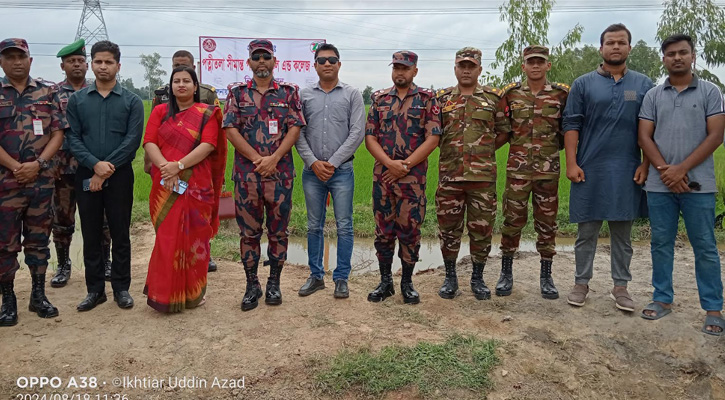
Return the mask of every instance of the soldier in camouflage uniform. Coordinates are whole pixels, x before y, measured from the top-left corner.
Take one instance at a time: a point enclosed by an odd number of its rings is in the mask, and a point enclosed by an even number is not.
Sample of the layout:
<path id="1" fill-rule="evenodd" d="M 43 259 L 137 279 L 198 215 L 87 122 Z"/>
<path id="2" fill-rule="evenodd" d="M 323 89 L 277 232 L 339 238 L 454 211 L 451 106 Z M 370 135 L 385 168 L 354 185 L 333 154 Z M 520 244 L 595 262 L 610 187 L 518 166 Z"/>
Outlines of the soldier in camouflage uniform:
<path id="1" fill-rule="evenodd" d="M 0 81 L 0 228 L 0 287 L 2 291 L 2 306 L 0 310 L 0 326 L 12 326 L 18 322 L 16 297 L 14 291 L 15 272 L 19 269 L 17 254 L 24 248 L 25 260 L 32 277 L 29 310 L 44 318 L 50 318 L 58 315 L 58 310 L 50 303 L 45 295 L 45 276 L 50 253 L 48 246 L 51 227 L 53 190 L 56 171 L 50 161 L 63 143 L 63 132 L 68 125 L 60 109 L 60 102 L 53 84 L 29 76 L 32 59 L 25 39 L 11 38 L 0 41 L 0 65 L 6 74 Z"/>
<path id="2" fill-rule="evenodd" d="M 230 85 L 223 125 L 226 129 L 227 137 L 236 150 L 233 178 L 235 186 L 236 219 L 241 232 L 240 248 L 247 281 L 246 289 L 241 306 L 243 311 L 254 309 L 262 293 L 257 275 L 260 256 L 260 242 L 265 214 L 268 239 L 268 262 L 271 271 L 266 286 L 265 303 L 269 305 L 281 305 L 280 274 L 287 257 L 288 235 L 288 225 L 291 213 L 293 181 L 295 173 L 291 149 L 299 137 L 300 128 L 305 125 L 298 89 L 294 84 L 275 81 L 272 73 L 275 65 L 274 48 L 270 40 L 252 40 L 249 45 L 249 65 L 255 76 L 250 82 Z"/>
<path id="3" fill-rule="evenodd" d="M 454 69 L 458 85 L 439 91 L 438 99 L 442 109 L 442 125 L 443 133 L 440 144 L 439 185 L 436 194 L 436 206 L 442 254 L 447 275 L 439 292 L 441 298 L 452 299 L 458 294 L 456 263 L 466 216 L 473 270 L 470 285 L 474 295 L 478 300 L 490 299 L 490 292 L 483 279 L 483 272 L 491 247 L 491 240 L 496 211 L 496 165 L 495 152 L 507 139 L 511 127 L 505 115 L 505 105 L 501 97 L 502 90 L 478 84 L 478 78 L 482 71 L 481 63 L 482 55 L 481 50 L 471 47 L 465 47 L 456 53 Z"/>
<path id="4" fill-rule="evenodd" d="M 420 229 L 425 217 L 427 201 L 425 191 L 428 156 L 438 144 L 441 132 L 439 115 L 440 109 L 433 92 L 415 85 L 413 79 L 417 73 L 417 55 L 409 50 L 393 53 L 393 64 L 392 79 L 396 86 L 373 93 L 365 130 L 365 145 L 375 159 L 373 183 L 373 208 L 376 224 L 375 243 L 382 282 L 367 296 L 369 301 L 378 302 L 395 294 L 391 271 L 396 238 L 399 243 L 398 255 L 402 263 L 401 293 L 406 304 L 419 304 L 419 296 L 413 287 L 412 274 L 419 255 L 420 241 Z"/>
<path id="5" fill-rule="evenodd" d="M 78 165 L 67 146 L 67 141 L 64 141 L 63 145 L 56 155 L 58 175 L 55 182 L 55 187 L 53 205 L 54 216 L 52 230 L 58 261 L 58 265 L 55 276 L 51 280 L 51 287 L 64 287 L 70 278 L 72 266 L 69 251 L 75 227 L 76 204 L 75 187 L 75 175 Z M 61 69 L 66 73 L 66 79 L 57 84 L 56 88 L 60 101 L 61 109 L 65 117 L 68 100 L 75 91 L 89 85 L 85 78 L 88 67 L 86 56 L 85 39 L 79 40 L 63 48 L 58 52 L 57 57 L 61 58 Z M 110 280 L 110 272 L 111 268 L 110 253 L 111 240 L 108 225 L 104 222 L 103 252 L 106 280 Z"/>
<path id="6" fill-rule="evenodd" d="M 199 83 L 200 102 L 210 105 L 214 105 L 221 108 L 220 102 L 216 93 L 216 89 L 212 86 Z M 195 69 L 194 57 L 191 53 L 185 50 L 179 50 L 172 55 L 172 70 L 182 66 L 187 66 Z M 155 96 L 152 102 L 152 110 L 156 105 L 167 103 L 169 99 L 169 85 L 167 84 L 155 90 Z M 152 163 L 146 154 L 144 154 L 144 171 L 150 175 Z M 210 256 L 209 263 L 208 272 L 213 272 L 217 271 L 217 265 Z"/>
<path id="7" fill-rule="evenodd" d="M 563 139 L 561 128 L 561 118 L 568 94 L 569 85 L 548 82 L 545 75 L 552 65 L 548 62 L 549 49 L 543 46 L 533 45 L 523 49 L 523 69 L 527 77 L 525 82 L 515 82 L 504 87 L 504 98 L 508 107 L 512 130 L 507 168 L 507 182 L 503 200 L 504 220 L 501 245 L 502 257 L 502 269 L 495 293 L 500 296 L 510 295 L 513 287 L 513 255 L 518 249 L 522 229 L 527 223 L 529 197 L 532 197 L 534 226 L 538 236 L 536 245 L 541 257 L 540 286 L 542 298 L 556 300 L 559 296 L 551 275 L 552 259 L 555 254 L 555 239 L 557 230 L 558 190 L 560 168 L 559 153 Z"/>

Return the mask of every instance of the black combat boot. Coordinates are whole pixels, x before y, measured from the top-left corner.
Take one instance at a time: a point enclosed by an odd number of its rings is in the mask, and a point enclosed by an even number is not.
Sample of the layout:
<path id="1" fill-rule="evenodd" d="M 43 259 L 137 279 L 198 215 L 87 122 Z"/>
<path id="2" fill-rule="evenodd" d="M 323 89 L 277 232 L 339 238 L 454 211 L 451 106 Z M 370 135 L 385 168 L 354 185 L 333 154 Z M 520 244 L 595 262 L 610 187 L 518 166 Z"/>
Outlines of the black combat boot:
<path id="1" fill-rule="evenodd" d="M 270 274 L 266 285 L 265 300 L 266 305 L 278 305 L 282 304 L 282 296 L 280 288 L 280 278 L 283 265 L 283 262 L 275 261 L 270 261 Z"/>
<path id="2" fill-rule="evenodd" d="M 69 257 L 69 248 L 59 244 L 56 244 L 56 251 L 58 260 L 58 264 L 55 276 L 51 280 L 51 286 L 56 288 L 65 286 L 69 280 L 71 276 L 72 263 Z"/>
<path id="3" fill-rule="evenodd" d="M 512 275 L 513 257 L 511 256 L 502 256 L 502 267 L 500 276 L 496 286 L 496 296 L 507 296 L 511 294 L 513 286 L 513 273 Z"/>
<path id="4" fill-rule="evenodd" d="M 555 286 L 553 279 L 551 275 L 552 267 L 552 260 L 546 260 L 542 259 L 541 261 L 540 284 L 541 294 L 544 299 L 558 299 L 559 297 L 558 291 Z"/>
<path id="5" fill-rule="evenodd" d="M 258 301 L 262 296 L 262 291 L 260 283 L 259 284 L 257 273 L 258 268 L 256 264 L 253 268 L 245 268 L 246 280 L 247 281 L 245 293 L 241 305 L 242 311 L 248 311 L 258 307 Z"/>
<path id="6" fill-rule="evenodd" d="M 471 285 L 471 289 L 476 299 L 481 300 L 485 300 L 490 299 L 491 293 L 489 289 L 486 285 L 483 279 L 483 271 L 485 266 L 485 262 L 477 262 L 473 261 L 473 268 L 470 285 Z"/>
<path id="7" fill-rule="evenodd" d="M 418 304 L 420 301 L 419 294 L 414 288 L 412 281 L 412 277 L 415 265 L 404 262 L 402 262 L 402 271 L 401 288 L 401 292 L 405 304 Z"/>
<path id="8" fill-rule="evenodd" d="M 368 301 L 373 302 L 380 302 L 395 294 L 392 276 L 392 263 L 386 263 L 380 262 L 379 267 L 381 280 L 378 286 L 368 294 Z"/>
<path id="9" fill-rule="evenodd" d="M 211 257 L 210 257 L 208 265 L 208 272 L 216 272 L 218 268 L 216 263 L 215 263 Z"/>
<path id="10" fill-rule="evenodd" d="M 50 303 L 45 294 L 45 274 L 32 274 L 32 287 L 29 305 L 29 311 L 36 312 L 39 317 L 44 318 L 52 318 L 59 315 L 57 308 Z"/>
<path id="11" fill-rule="evenodd" d="M 14 291 L 14 281 L 4 282 L 0 283 L 0 287 L 2 290 L 2 305 L 0 309 L 0 326 L 13 326 L 18 323 L 17 304 L 16 297 Z"/>
<path id="12" fill-rule="evenodd" d="M 103 245 L 103 260 L 102 260 L 104 267 L 104 273 L 105 281 L 111 281 L 111 270 L 112 266 L 111 257 L 111 245 L 110 244 L 106 245 Z"/>
<path id="13" fill-rule="evenodd" d="M 458 293 L 458 284 L 456 270 L 456 260 L 444 260 L 446 275 L 442 286 L 439 291 L 439 297 L 446 299 L 451 299 L 455 298 Z"/>

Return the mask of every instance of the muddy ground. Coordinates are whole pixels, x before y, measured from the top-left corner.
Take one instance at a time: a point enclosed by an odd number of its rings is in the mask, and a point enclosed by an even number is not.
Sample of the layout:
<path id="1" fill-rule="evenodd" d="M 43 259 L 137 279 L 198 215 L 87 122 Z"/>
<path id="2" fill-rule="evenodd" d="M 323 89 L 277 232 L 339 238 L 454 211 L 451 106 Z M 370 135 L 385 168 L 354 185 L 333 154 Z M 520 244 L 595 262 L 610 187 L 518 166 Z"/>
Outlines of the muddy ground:
<path id="1" fill-rule="evenodd" d="M 153 229 L 147 225 L 134 229 L 132 294 L 137 302 L 132 310 L 120 310 L 111 300 L 88 313 L 77 313 L 75 307 L 85 294 L 83 271 L 75 268 L 69 286 L 59 289 L 48 288 L 48 297 L 61 310 L 59 318 L 44 320 L 27 311 L 30 281 L 26 268 L 19 272 L 16 281 L 21 322 L 15 327 L 0 329 L 0 399 L 16 399 L 18 394 L 52 394 L 91 394 L 91 399 L 117 398 L 110 394 L 126 395 L 128 399 L 297 399 L 340 398 L 320 391 L 315 381 L 315 368 L 342 349 L 368 346 L 374 349 L 396 343 L 413 345 L 419 341 L 441 341 L 453 333 L 470 333 L 499 340 L 500 364 L 491 372 L 494 383 L 488 399 L 725 399 L 725 338 L 710 337 L 699 332 L 704 316 L 697 299 L 692 249 L 682 246 L 677 249 L 675 276 L 676 301 L 673 314 L 660 321 L 646 322 L 637 316 L 651 295 L 649 248 L 636 247 L 632 267 L 634 278 L 630 286 L 638 311 L 629 315 L 616 310 L 607 293 L 611 286 L 608 245 L 599 246 L 590 299 L 584 308 L 571 308 L 563 298 L 573 282 L 574 254 L 559 254 L 555 259 L 554 277 L 563 296 L 558 300 L 544 300 L 538 294 L 538 255 L 529 253 L 519 255 L 514 268 L 516 281 L 513 296 L 477 302 L 468 289 L 469 261 L 459 262 L 462 294 L 453 300 L 443 300 L 436 295 L 444 274 L 441 269 L 417 275 L 414 280 L 423 300 L 416 306 L 404 305 L 399 295 L 379 305 L 366 302 L 366 293 L 376 285 L 378 278 L 374 273 L 350 279 L 351 297 L 346 300 L 333 300 L 331 282 L 325 290 L 303 299 L 295 293 L 308 274 L 305 266 L 290 266 L 284 270 L 282 284 L 284 304 L 276 308 L 262 304 L 254 311 L 242 313 L 239 307 L 244 287 L 243 269 L 235 262 L 219 260 L 219 271 L 209 275 L 208 301 L 203 307 L 176 315 L 162 315 L 147 307 L 142 292 L 147 264 L 153 244 Z M 214 377 L 244 383 L 244 388 L 170 389 L 122 389 L 114 386 L 114 379 L 133 377 L 166 380 L 170 377 L 203 377 L 211 387 Z M 56 376 L 66 388 L 72 377 L 92 376 L 98 379 L 96 389 L 19 389 L 18 379 Z M 482 393 L 459 391 L 434 393 L 433 398 L 484 398 Z M 484 279 L 493 288 L 501 258 L 491 257 Z M 385 399 L 415 399 L 421 396 L 411 387 L 386 395 Z M 351 389 L 343 399 L 362 398 L 361 394 Z"/>

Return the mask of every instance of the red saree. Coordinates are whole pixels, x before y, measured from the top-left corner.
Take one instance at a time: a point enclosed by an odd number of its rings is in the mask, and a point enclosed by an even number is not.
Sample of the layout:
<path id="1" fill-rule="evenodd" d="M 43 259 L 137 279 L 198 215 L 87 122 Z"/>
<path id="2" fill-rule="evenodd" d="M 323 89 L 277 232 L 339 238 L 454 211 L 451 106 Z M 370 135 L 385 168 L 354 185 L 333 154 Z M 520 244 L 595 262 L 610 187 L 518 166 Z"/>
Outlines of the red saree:
<path id="1" fill-rule="evenodd" d="M 221 113 L 218 107 L 197 103 L 190 108 L 177 114 L 174 119 L 163 120 L 167 113 L 167 105 L 163 104 L 154 108 L 148 122 L 144 142 L 156 144 L 167 161 L 177 161 L 187 155 L 200 143 L 209 143 L 215 146 L 214 152 L 199 164 L 181 171 L 179 179 L 188 182 L 188 187 L 182 196 L 169 191 L 160 185 L 161 177 L 159 169 L 155 166 L 151 170 L 152 185 L 149 202 L 151 219 L 156 231 L 154 248 L 149 262 L 148 273 L 144 292 L 148 297 L 147 304 L 159 312 L 176 312 L 195 307 L 201 302 L 206 292 L 208 263 L 210 256 L 209 242 L 219 227 L 218 212 L 219 196 L 222 188 L 226 158 L 226 138 L 221 127 Z"/>

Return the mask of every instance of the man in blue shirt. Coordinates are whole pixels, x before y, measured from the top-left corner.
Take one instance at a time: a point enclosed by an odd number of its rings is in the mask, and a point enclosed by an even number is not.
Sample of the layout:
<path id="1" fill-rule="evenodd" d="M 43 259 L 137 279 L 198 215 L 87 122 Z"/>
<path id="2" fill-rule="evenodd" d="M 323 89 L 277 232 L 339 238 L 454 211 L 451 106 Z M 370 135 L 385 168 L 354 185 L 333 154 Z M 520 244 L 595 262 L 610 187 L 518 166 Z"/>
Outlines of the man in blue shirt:
<path id="1" fill-rule="evenodd" d="M 76 92 L 68 101 L 67 116 L 70 126 L 68 141 L 72 153 L 79 163 L 75 183 L 84 244 L 83 249 L 88 295 L 76 308 L 80 311 L 87 311 L 106 301 L 104 271 L 101 251 L 103 220 L 104 213 L 107 217 L 112 240 L 111 284 L 113 289 L 114 299 L 120 308 L 132 308 L 133 300 L 128 291 L 131 279 L 130 270 L 131 245 L 129 232 L 133 199 L 134 174 L 131 164 L 142 139 L 144 116 L 143 104 L 139 97 L 121 86 L 117 81 L 117 74 L 120 68 L 120 51 L 117 45 L 108 41 L 100 41 L 93 45 L 91 52 L 91 64 L 96 80 L 93 84 Z"/>
<path id="2" fill-rule="evenodd" d="M 365 108 L 362 96 L 357 89 L 340 81 L 338 77 L 341 64 L 338 48 L 331 44 L 322 44 L 315 52 L 315 68 L 320 79 L 313 87 L 301 89 L 303 111 L 307 126 L 302 128 L 296 147 L 305 164 L 302 177 L 308 220 L 308 248 L 310 276 L 299 292 L 299 296 L 306 296 L 325 288 L 323 259 L 324 253 L 324 225 L 328 193 L 332 195 L 337 229 L 337 266 L 333 274 L 335 285 L 334 298 L 349 298 L 347 281 L 351 270 L 351 258 L 354 244 L 353 217 L 354 176 L 353 165 L 354 154 L 364 139 Z"/>
<path id="3" fill-rule="evenodd" d="M 720 260 L 714 233 L 716 193 L 717 193 L 713 154 L 722 141 L 725 122 L 722 94 L 716 85 L 699 79 L 691 70 L 695 55 L 692 39 L 686 35 L 679 34 L 668 37 L 662 44 L 663 62 L 670 75 L 665 82 L 646 94 L 639 116 L 639 140 L 643 150 L 652 163 L 645 187 L 650 212 L 651 238 L 653 301 L 642 311 L 642 317 L 651 320 L 658 319 L 670 313 L 674 297 L 672 274 L 675 242 L 680 214 L 682 215 L 695 256 L 695 273 L 701 306 L 708 313 L 702 331 L 711 335 L 722 335 L 725 325 L 721 312 L 723 305 L 723 291 Z"/>
<path id="4" fill-rule="evenodd" d="M 626 60 L 631 49 L 631 33 L 623 24 L 613 24 L 600 35 L 600 53 L 604 61 L 597 69 L 576 79 L 572 86 L 565 109 L 562 129 L 565 133 L 566 163 L 567 178 L 571 180 L 570 203 L 570 221 L 578 224 L 578 234 L 575 246 L 576 271 L 575 285 L 567 299 L 569 304 L 583 307 L 589 290 L 588 283 L 593 274 L 593 264 L 599 232 L 603 222 L 607 220 L 611 237 L 611 269 L 614 287 L 610 294 L 618 309 L 630 312 L 634 311 L 634 305 L 626 285 L 631 279 L 629 268 L 632 255 L 630 235 L 633 220 L 646 215 L 645 197 L 640 185 L 645 181 L 648 169 L 647 159 L 641 160 L 637 137 L 638 114 L 644 95 L 655 85 L 644 75 L 627 69 Z"/>

